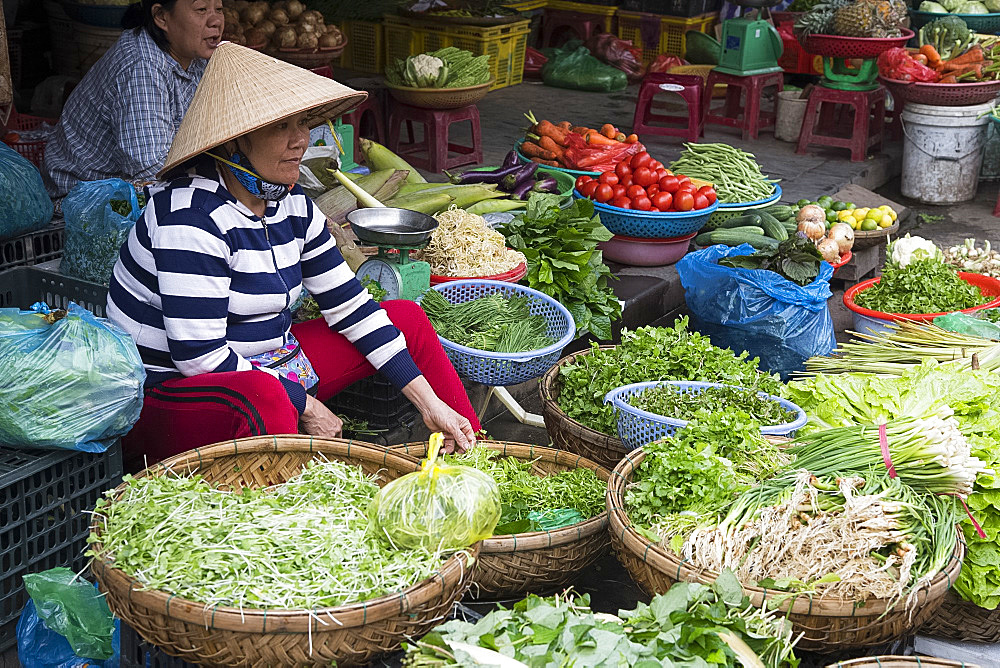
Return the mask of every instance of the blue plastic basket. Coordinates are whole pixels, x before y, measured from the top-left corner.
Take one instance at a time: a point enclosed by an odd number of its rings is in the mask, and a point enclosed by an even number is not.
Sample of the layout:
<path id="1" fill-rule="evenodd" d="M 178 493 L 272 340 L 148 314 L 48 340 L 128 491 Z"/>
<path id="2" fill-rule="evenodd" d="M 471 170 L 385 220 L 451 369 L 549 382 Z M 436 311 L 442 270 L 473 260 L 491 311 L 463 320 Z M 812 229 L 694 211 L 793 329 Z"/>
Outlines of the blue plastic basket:
<path id="1" fill-rule="evenodd" d="M 672 436 L 676 430 L 681 429 L 687 425 L 686 421 L 655 414 L 638 409 L 628 403 L 628 399 L 651 387 L 670 384 L 687 393 L 699 393 L 709 387 L 729 387 L 740 388 L 719 383 L 688 381 L 652 381 L 632 384 L 617 388 L 606 395 L 605 402 L 613 404 L 617 410 L 617 425 L 618 435 L 628 450 L 633 450 L 659 439 Z M 761 427 L 761 434 L 768 435 L 793 437 L 796 431 L 807 423 L 807 417 L 804 411 L 793 403 L 781 398 L 759 392 L 760 396 L 777 402 L 785 409 L 796 413 L 797 417 L 793 422 Z"/>
<path id="2" fill-rule="evenodd" d="M 518 353 L 499 353 L 479 350 L 461 345 L 439 336 L 442 346 L 461 377 L 489 386 L 508 386 L 541 377 L 557 362 L 564 347 L 576 337 L 576 324 L 568 310 L 556 300 L 538 291 L 509 282 L 474 279 L 444 283 L 433 287 L 451 303 L 462 303 L 497 293 L 505 297 L 526 296 L 530 298 L 529 307 L 531 313 L 544 315 L 548 323 L 547 335 L 557 341 L 543 349 Z"/>
<path id="3" fill-rule="evenodd" d="M 664 239 L 684 236 L 699 230 L 719 207 L 718 201 L 703 209 L 685 212 L 648 212 L 625 209 L 604 204 L 595 201 L 594 206 L 603 225 L 615 235 L 649 239 Z M 585 198 L 575 189 L 573 197 L 581 199 Z"/>

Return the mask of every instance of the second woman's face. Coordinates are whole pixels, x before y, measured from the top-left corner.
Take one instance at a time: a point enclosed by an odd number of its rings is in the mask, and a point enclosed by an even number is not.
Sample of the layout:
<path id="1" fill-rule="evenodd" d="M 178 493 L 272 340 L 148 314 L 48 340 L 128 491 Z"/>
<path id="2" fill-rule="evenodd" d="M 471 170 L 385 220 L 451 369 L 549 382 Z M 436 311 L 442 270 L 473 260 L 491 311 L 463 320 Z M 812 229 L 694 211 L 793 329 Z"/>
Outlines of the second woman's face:
<path id="1" fill-rule="evenodd" d="M 246 142 L 237 142 L 240 148 L 263 179 L 276 183 L 291 185 L 297 181 L 299 176 L 299 164 L 308 145 L 310 135 L 305 112 L 264 127 L 248 134 Z"/>
<path id="2" fill-rule="evenodd" d="M 160 5 L 153 5 L 153 16 L 157 25 L 166 34 L 171 55 L 186 69 L 195 58 L 209 59 L 219 45 L 224 28 L 224 20 L 222 12 L 222 0 L 177 0 L 169 10 Z"/>

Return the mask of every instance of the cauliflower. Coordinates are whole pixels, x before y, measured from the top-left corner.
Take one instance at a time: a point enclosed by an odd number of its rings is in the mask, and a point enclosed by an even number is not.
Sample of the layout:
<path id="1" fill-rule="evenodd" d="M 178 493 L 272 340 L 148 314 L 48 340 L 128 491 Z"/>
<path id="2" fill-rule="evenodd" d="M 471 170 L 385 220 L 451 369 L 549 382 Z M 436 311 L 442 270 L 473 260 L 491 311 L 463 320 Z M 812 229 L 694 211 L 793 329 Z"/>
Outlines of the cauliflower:
<path id="1" fill-rule="evenodd" d="M 893 242 L 890 248 L 889 261 L 898 266 L 905 267 L 913 260 L 929 258 L 942 259 L 942 252 L 932 241 L 919 237 L 913 237 L 908 234 L 906 236 Z"/>
<path id="2" fill-rule="evenodd" d="M 404 78 L 408 85 L 419 88 L 437 88 L 443 86 L 448 74 L 448 69 L 445 63 L 439 58 L 424 53 L 407 58 L 404 74 Z"/>

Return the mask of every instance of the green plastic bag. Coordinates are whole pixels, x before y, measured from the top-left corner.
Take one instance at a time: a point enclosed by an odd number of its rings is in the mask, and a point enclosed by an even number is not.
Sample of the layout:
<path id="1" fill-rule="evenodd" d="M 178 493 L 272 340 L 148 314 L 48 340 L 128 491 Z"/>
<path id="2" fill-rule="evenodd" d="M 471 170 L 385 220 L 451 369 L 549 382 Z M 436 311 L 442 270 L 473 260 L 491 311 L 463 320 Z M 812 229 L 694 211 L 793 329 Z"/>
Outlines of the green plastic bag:
<path id="1" fill-rule="evenodd" d="M 599 92 L 612 92 L 625 89 L 628 84 L 627 75 L 621 70 L 603 63 L 592 55 L 585 46 L 573 47 L 571 42 L 570 47 L 554 51 L 542 69 L 542 77 L 545 84 L 556 87 Z"/>
<path id="2" fill-rule="evenodd" d="M 401 477 L 384 486 L 370 503 L 368 514 L 375 530 L 397 548 L 458 550 L 491 536 L 501 514 L 500 492 L 494 480 L 489 474 L 470 467 L 437 463 L 437 457 L 444 438 L 441 433 L 431 435 L 427 457 L 420 470 Z"/>
<path id="3" fill-rule="evenodd" d="M 90 582 L 78 577 L 72 570 L 65 568 L 54 568 L 40 573 L 23 575 L 24 584 L 40 618 L 48 629 L 64 636 L 77 656 L 101 660 L 110 658 L 113 654 L 114 619 L 105 599 Z"/>
<path id="4" fill-rule="evenodd" d="M 962 334 L 990 339 L 1000 340 L 1000 324 L 959 312 L 956 312 L 934 318 L 933 324 L 943 329 Z"/>

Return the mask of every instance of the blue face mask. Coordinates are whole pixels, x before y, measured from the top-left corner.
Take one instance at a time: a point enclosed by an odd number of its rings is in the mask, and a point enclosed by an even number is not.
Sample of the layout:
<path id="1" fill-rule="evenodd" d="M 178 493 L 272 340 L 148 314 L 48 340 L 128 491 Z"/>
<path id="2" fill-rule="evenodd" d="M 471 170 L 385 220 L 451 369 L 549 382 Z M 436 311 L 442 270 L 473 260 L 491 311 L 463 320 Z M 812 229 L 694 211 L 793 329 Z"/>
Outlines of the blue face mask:
<path id="1" fill-rule="evenodd" d="M 211 154 L 215 158 L 226 165 L 230 171 L 246 190 L 259 199 L 267 201 L 279 201 L 289 194 L 291 188 L 287 185 L 270 182 L 260 177 L 248 159 L 238 151 L 231 154 L 231 159 L 227 160 Z"/>

